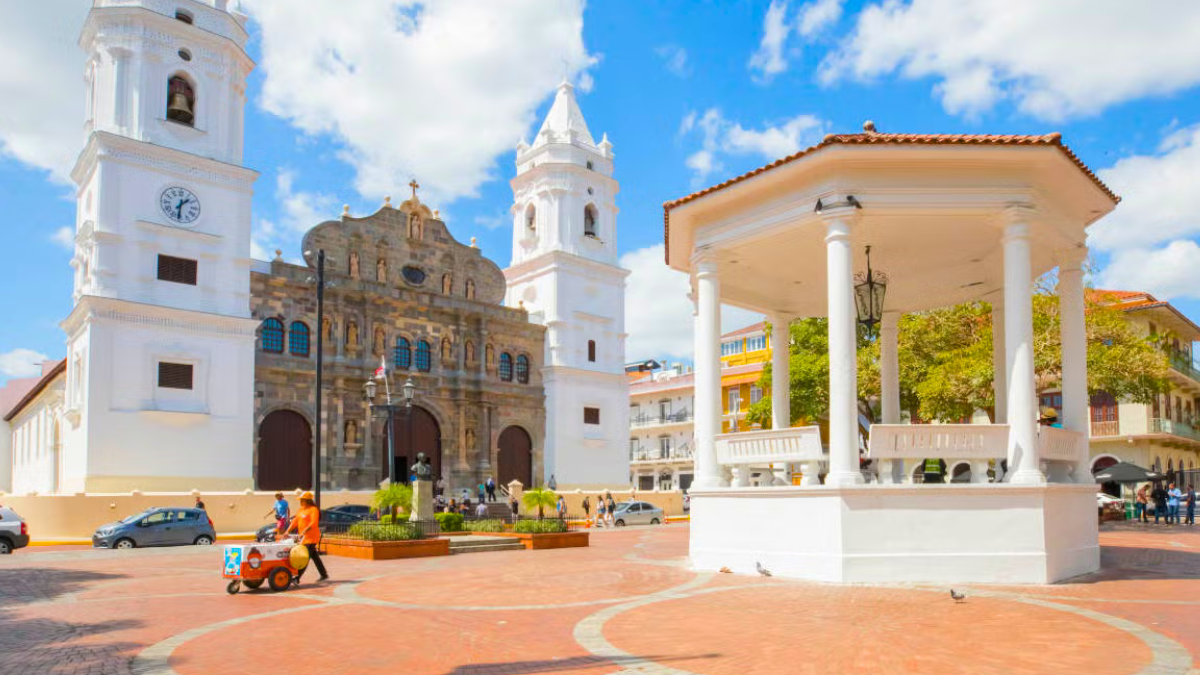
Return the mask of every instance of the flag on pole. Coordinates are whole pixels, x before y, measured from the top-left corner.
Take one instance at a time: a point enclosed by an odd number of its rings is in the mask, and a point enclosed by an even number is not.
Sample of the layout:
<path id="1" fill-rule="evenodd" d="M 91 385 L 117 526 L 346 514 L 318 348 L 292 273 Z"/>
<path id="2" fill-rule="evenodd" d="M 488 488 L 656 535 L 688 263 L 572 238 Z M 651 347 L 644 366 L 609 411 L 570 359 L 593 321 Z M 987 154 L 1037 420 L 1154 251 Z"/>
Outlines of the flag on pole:
<path id="1" fill-rule="evenodd" d="M 375 371 L 373 376 L 377 379 L 385 379 L 387 370 L 386 367 L 386 361 L 385 357 L 381 354 L 381 362 L 379 367 Z"/>

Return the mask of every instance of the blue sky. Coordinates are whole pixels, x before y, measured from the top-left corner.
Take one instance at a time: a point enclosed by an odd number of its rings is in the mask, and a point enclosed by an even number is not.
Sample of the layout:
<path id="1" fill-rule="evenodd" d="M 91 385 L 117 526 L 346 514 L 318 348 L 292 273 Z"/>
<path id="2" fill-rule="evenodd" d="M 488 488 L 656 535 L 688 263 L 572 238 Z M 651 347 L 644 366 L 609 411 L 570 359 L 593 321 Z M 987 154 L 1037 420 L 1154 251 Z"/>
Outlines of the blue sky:
<path id="1" fill-rule="evenodd" d="M 662 203 L 817 142 L 826 132 L 855 132 L 869 118 L 884 132 L 1037 134 L 1060 130 L 1066 143 L 1126 199 L 1092 241 L 1098 284 L 1150 291 L 1200 320 L 1200 315 L 1200 60 L 1200 5 L 1188 2 L 1159 2 L 1152 11 L 1121 0 L 1015 4 L 1004 0 L 913 0 L 909 2 L 767 2 L 518 0 L 290 2 L 247 0 L 252 57 L 259 65 L 249 80 L 245 164 L 261 172 L 254 201 L 255 251 L 297 257 L 302 229 L 338 214 L 345 203 L 358 215 L 375 210 L 385 194 L 403 195 L 412 176 L 461 242 L 476 236 L 485 253 L 503 267 L 508 261 L 513 148 L 522 135 L 531 136 L 551 103 L 555 83 L 565 74 L 579 85 L 579 102 L 595 137 L 607 132 L 616 152 L 620 249 L 633 273 L 628 301 L 629 358 L 691 355 L 684 282 L 661 266 Z M 84 0 L 5 4 L 0 15 L 0 53 L 14 68 L 0 77 L 6 111 L 0 111 L 0 287 L 6 289 L 5 320 L 0 323 L 0 380 L 29 373 L 39 354 L 58 359 L 65 341 L 57 323 L 71 310 L 70 232 L 75 210 L 62 170 L 81 144 L 83 56 L 73 45 L 89 3 Z M 321 55 L 333 54 L 355 66 L 342 73 L 326 67 Z M 754 318 L 734 311 L 726 317 L 726 329 Z"/>

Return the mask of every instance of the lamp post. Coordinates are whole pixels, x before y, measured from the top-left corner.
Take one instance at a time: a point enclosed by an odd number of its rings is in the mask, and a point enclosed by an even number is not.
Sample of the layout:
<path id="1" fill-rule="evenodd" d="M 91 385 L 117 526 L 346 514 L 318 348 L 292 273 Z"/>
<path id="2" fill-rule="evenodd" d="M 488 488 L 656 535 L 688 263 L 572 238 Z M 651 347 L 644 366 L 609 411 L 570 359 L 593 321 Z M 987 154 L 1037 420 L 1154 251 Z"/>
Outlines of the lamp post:
<path id="1" fill-rule="evenodd" d="M 324 323 L 324 291 L 326 287 L 325 274 L 326 253 L 322 248 L 316 252 L 316 266 L 317 274 L 315 281 L 317 288 L 317 315 L 316 368 L 315 421 L 316 428 L 313 461 L 313 488 L 315 504 L 320 508 L 321 484 L 321 460 L 323 445 L 322 427 L 323 353 Z M 305 258 L 311 262 L 313 251 L 304 251 Z M 310 277 L 308 282 L 312 283 L 314 279 Z"/>
<path id="2" fill-rule="evenodd" d="M 396 483 L 394 426 L 395 412 L 398 406 L 393 404 L 390 388 L 390 379 L 385 374 L 368 380 L 364 386 L 364 394 L 373 414 L 381 414 L 387 420 L 388 476 L 389 483 Z M 408 432 L 409 445 L 411 449 L 411 407 L 416 388 L 412 381 L 410 376 L 402 387 Z M 378 391 L 377 379 L 384 382 L 385 403 L 377 405 L 375 401 Z"/>
<path id="3" fill-rule="evenodd" d="M 877 272 L 872 269 L 870 259 L 871 246 L 866 246 L 867 270 L 865 274 L 861 273 L 855 274 L 855 282 L 854 291 L 858 322 L 866 326 L 869 334 L 873 334 L 875 328 L 882 320 L 882 310 L 888 282 L 888 276 L 881 272 Z"/>

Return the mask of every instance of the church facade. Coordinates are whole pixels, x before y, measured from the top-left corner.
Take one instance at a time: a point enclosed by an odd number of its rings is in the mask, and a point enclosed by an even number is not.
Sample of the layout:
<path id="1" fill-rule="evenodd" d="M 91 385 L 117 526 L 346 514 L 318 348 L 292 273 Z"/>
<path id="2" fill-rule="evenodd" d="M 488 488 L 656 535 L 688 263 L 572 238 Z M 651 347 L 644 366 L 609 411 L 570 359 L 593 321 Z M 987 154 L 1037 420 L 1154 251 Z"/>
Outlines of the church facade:
<path id="1" fill-rule="evenodd" d="M 405 480 L 418 451 L 432 458 L 434 473 L 453 487 L 474 486 L 491 476 L 504 485 L 515 479 L 526 485 L 541 483 L 545 418 L 541 365 L 545 328 L 531 323 L 525 309 L 502 307 L 506 284 L 500 269 L 475 247 L 457 242 L 437 215 L 414 196 L 396 207 L 388 203 L 373 215 L 358 218 L 349 215 L 314 226 L 302 239 L 309 265 L 294 265 L 277 258 L 251 274 L 253 316 L 261 319 L 255 363 L 255 483 L 259 489 L 285 489 L 312 484 L 317 314 L 315 276 L 316 251 L 325 251 L 324 325 L 320 327 L 324 356 L 322 485 L 335 489 L 372 489 L 389 473 L 387 419 L 382 410 L 370 411 L 363 387 L 383 363 L 385 380 L 378 383 L 377 403 L 385 403 L 388 390 L 393 404 L 392 449 L 397 478 Z M 410 379 L 416 390 L 411 408 L 403 406 L 402 386 Z"/>

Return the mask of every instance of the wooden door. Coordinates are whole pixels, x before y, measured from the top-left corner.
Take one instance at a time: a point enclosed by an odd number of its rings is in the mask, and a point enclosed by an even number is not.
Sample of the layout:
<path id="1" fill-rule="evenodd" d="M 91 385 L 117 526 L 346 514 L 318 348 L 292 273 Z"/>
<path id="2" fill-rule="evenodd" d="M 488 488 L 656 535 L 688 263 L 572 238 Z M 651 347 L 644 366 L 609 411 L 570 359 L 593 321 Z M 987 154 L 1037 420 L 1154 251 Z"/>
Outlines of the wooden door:
<path id="1" fill-rule="evenodd" d="M 258 447 L 257 485 L 259 490 L 292 490 L 296 488 L 312 489 L 312 438 L 311 427 L 305 418 L 297 412 L 285 410 L 269 413 L 260 424 Z"/>
<path id="2" fill-rule="evenodd" d="M 532 442 L 527 432 L 522 428 L 515 426 L 510 426 L 503 430 L 499 438 L 497 482 L 502 485 L 506 485 L 513 480 L 519 480 L 525 488 L 533 487 L 532 474 Z"/>

